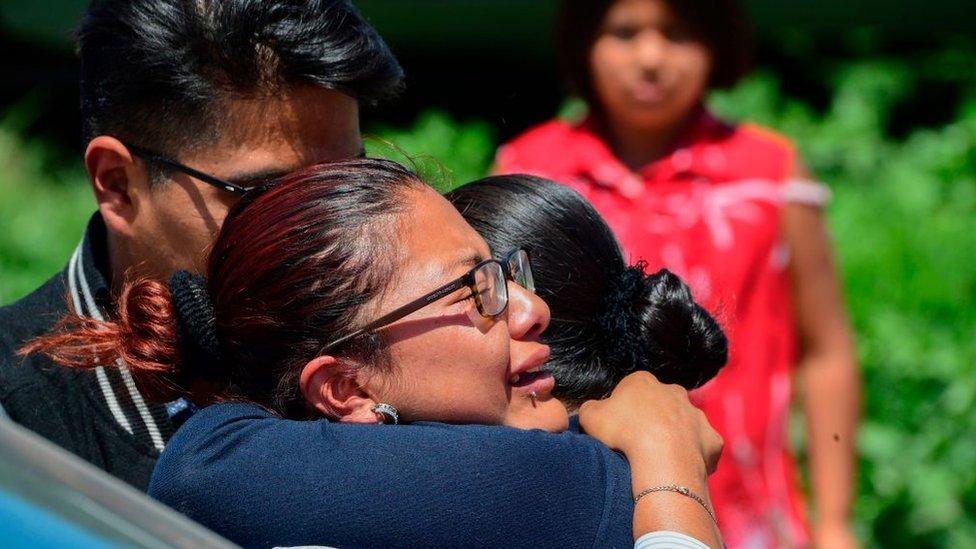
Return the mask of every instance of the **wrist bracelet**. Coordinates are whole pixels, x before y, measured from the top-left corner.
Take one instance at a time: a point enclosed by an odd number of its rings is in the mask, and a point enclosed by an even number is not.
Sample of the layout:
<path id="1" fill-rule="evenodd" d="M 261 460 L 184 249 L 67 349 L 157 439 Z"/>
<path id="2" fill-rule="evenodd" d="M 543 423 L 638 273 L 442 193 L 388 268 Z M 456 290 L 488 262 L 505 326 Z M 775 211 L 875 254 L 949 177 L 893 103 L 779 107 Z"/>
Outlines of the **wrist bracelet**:
<path id="1" fill-rule="evenodd" d="M 634 498 L 635 506 L 639 500 L 650 493 L 659 492 L 674 492 L 690 498 L 698 503 L 706 512 L 715 524 L 717 524 L 717 520 L 711 509 L 709 508 L 704 499 L 688 488 L 684 486 L 671 484 L 669 485 L 661 485 L 648 488 L 641 491 Z"/>

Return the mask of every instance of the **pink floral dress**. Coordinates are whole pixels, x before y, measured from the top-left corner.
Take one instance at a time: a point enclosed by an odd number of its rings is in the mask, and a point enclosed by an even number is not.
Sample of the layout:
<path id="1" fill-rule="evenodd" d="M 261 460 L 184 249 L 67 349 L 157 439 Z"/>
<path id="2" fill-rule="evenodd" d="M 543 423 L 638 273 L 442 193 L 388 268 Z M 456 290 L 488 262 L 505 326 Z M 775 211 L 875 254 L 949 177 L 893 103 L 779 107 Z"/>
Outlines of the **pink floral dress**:
<path id="1" fill-rule="evenodd" d="M 791 372 L 798 353 L 788 271 L 789 253 L 782 240 L 781 223 L 783 204 L 789 201 L 823 204 L 829 194 L 817 183 L 792 179 L 795 150 L 787 139 L 752 125 L 726 126 L 703 110 L 693 127 L 670 154 L 634 172 L 623 165 L 587 121 L 575 125 L 556 120 L 537 126 L 500 148 L 497 157 L 498 173 L 528 173 L 560 181 L 584 195 L 612 226 L 630 262 L 645 259 L 653 271 L 664 266 L 679 275 L 692 287 L 695 297 L 717 317 L 730 338 L 730 362 L 715 379 L 691 395 L 723 437 L 726 445 L 718 471 L 710 478 L 710 491 L 725 541 L 732 548 L 794 547 L 808 545 L 809 539 L 794 461 L 788 448 L 787 423 L 791 392 Z"/>

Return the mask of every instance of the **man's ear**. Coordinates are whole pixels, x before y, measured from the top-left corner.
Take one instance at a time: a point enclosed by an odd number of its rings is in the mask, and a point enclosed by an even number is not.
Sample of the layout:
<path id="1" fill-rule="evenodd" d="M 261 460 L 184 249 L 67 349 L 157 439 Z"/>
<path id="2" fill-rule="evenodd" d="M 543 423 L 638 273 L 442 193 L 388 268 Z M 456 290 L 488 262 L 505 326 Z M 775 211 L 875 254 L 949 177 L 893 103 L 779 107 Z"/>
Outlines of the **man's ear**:
<path id="1" fill-rule="evenodd" d="M 342 422 L 355 423 L 379 423 L 379 417 L 371 410 L 376 403 L 362 388 L 346 364 L 334 357 L 326 355 L 317 357 L 307 363 L 300 374 L 300 386 L 305 400 L 324 415 Z"/>
<path id="2" fill-rule="evenodd" d="M 138 205 L 140 193 L 148 191 L 148 175 L 141 162 L 137 161 L 131 152 L 116 138 L 103 135 L 91 140 L 86 148 L 85 157 L 85 165 L 100 212 L 107 226 L 113 233 L 123 236 L 131 236 Z"/>

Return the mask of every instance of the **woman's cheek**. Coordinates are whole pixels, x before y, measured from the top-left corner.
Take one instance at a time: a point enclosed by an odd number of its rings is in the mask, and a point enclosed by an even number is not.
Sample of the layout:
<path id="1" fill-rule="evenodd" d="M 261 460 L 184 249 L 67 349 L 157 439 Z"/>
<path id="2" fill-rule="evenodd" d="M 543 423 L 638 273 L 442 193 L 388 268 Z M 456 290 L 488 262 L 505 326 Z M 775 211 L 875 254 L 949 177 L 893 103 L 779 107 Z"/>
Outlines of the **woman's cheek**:
<path id="1" fill-rule="evenodd" d="M 481 404 L 490 408 L 496 424 L 502 422 L 509 406 L 510 394 L 508 382 L 511 370 L 510 357 L 510 348 L 511 340 L 508 333 L 507 323 L 499 321 L 487 334 L 481 335 L 481 353 L 476 354 L 480 359 L 480 376 L 479 383 L 483 389 L 484 399 Z"/>

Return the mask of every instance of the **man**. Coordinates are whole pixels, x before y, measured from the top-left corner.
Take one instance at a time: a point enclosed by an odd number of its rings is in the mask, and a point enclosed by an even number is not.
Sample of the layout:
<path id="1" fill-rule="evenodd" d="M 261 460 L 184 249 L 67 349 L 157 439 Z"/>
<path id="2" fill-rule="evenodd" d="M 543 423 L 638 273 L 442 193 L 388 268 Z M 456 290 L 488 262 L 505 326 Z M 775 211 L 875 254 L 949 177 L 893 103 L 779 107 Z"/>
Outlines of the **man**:
<path id="1" fill-rule="evenodd" d="M 361 155 L 358 102 L 374 102 L 398 91 L 403 72 L 384 42 L 347 1 L 149 0 L 94 0 L 85 14 L 78 33 L 81 68 L 81 96 L 86 168 L 98 208 L 66 268 L 25 299 L 0 309 L 0 405 L 13 419 L 138 488 L 146 489 L 155 461 L 172 432 L 183 401 L 166 406 L 149 403 L 125 368 L 107 364 L 92 375 L 60 368 L 41 356 L 17 357 L 17 349 L 33 337 L 48 332 L 69 307 L 97 320 L 113 314 L 112 297 L 127 273 L 165 279 L 178 268 L 202 271 L 205 253 L 239 191 L 261 181 L 305 165 Z"/>

